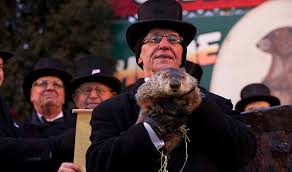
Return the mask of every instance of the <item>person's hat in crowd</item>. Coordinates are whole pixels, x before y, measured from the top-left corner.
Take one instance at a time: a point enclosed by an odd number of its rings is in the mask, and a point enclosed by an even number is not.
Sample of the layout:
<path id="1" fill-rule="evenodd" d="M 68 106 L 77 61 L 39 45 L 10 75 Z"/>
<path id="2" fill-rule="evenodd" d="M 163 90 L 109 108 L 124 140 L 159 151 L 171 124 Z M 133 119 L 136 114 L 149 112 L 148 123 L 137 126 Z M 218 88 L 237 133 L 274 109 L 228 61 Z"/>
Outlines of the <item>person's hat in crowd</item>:
<path id="1" fill-rule="evenodd" d="M 48 76 L 54 76 L 59 78 L 63 81 L 65 88 L 65 96 L 66 101 L 70 100 L 71 96 L 70 91 L 70 81 L 72 77 L 69 73 L 65 72 L 65 67 L 63 63 L 59 60 L 54 58 L 40 58 L 34 67 L 34 69 L 26 75 L 23 81 L 23 92 L 26 99 L 26 100 L 30 102 L 30 95 L 31 89 L 33 84 L 38 78 Z"/>
<path id="2" fill-rule="evenodd" d="M 246 86 L 241 90 L 241 100 L 236 104 L 235 109 L 241 112 L 243 111 L 247 104 L 248 104 L 255 101 L 264 101 L 268 102 L 271 106 L 275 106 L 280 105 L 280 100 L 276 97 L 271 95 L 270 90 L 267 86 L 261 83 L 254 83 Z"/>
<path id="3" fill-rule="evenodd" d="M 118 94 L 121 93 L 121 84 L 120 80 L 113 76 L 113 75 L 115 71 L 115 62 L 111 59 L 107 57 L 97 56 L 86 56 L 88 57 L 83 57 L 77 60 L 75 64 L 75 76 L 73 80 L 71 82 L 71 94 L 74 94 L 76 89 L 82 84 L 86 82 L 98 82 L 104 84 L 109 87 L 115 92 Z"/>
<path id="4" fill-rule="evenodd" d="M 186 48 L 189 43 L 193 40 L 196 34 L 196 27 L 192 24 L 188 22 L 182 20 L 182 8 L 180 3 L 175 0 L 149 0 L 140 5 L 138 9 L 138 21 L 130 25 L 127 30 L 126 35 L 127 42 L 130 48 L 135 52 L 136 56 L 136 60 L 138 63 L 138 57 L 140 53 L 142 44 L 145 37 L 151 29 L 156 28 L 164 28 L 171 29 L 177 32 L 181 36 L 183 37 L 183 45 L 184 51 L 182 64 L 184 64 L 186 57 Z M 141 68 L 143 67 L 137 63 Z"/>
<path id="5" fill-rule="evenodd" d="M 199 83 L 203 74 L 203 72 L 202 68 L 199 64 L 191 62 L 187 60 L 185 66 L 186 72 L 187 72 L 192 76 L 196 78 L 198 82 Z"/>
<path id="6" fill-rule="evenodd" d="M 4 51 L 0 50 L 0 57 L 2 58 L 4 63 L 9 59 L 13 57 L 15 55 L 13 53 L 6 51 Z"/>

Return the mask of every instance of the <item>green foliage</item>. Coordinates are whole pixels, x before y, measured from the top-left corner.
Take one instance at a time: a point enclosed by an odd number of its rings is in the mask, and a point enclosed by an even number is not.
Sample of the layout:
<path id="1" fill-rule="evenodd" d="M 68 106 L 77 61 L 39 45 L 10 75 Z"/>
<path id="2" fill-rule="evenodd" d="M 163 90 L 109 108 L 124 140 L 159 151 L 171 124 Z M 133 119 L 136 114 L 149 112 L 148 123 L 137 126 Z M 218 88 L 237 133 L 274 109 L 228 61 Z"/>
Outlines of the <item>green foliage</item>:
<path id="1" fill-rule="evenodd" d="M 112 13 L 106 0 L 43 0 L 17 1 L 5 0 L 0 2 L 0 35 L 0 49 L 4 50 L 8 50 L 15 53 L 15 58 L 11 60 L 6 66 L 5 76 L 6 75 L 4 87 L 6 100 L 17 114 L 20 119 L 30 113 L 30 106 L 24 99 L 21 92 L 23 79 L 28 72 L 31 71 L 38 58 L 43 57 L 56 57 L 62 60 L 67 66 L 68 72 L 72 73 L 74 59 L 87 54 L 106 56 L 110 57 L 111 51 L 111 41 L 110 28 Z"/>

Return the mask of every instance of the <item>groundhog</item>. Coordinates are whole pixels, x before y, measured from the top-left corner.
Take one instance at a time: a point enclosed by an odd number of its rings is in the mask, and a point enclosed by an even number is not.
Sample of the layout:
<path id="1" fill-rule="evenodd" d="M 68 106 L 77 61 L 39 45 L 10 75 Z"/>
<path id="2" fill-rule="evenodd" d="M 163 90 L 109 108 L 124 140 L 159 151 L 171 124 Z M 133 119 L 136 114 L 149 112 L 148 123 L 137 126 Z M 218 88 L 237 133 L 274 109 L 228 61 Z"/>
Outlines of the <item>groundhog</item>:
<path id="1" fill-rule="evenodd" d="M 280 98 L 282 104 L 292 104 L 292 98 L 291 96 L 292 92 L 292 59 L 292 27 L 288 26 L 284 26 L 286 27 L 281 27 L 271 31 L 266 35 L 258 42 L 257 47 L 264 52 L 269 53 L 272 57 L 272 62 L 269 71 L 262 82 L 267 85 L 270 89 L 272 94 L 273 95 Z"/>
<path id="2" fill-rule="evenodd" d="M 154 75 L 146 82 L 140 86 L 136 94 L 136 99 L 137 103 L 140 107 L 140 113 L 138 119 L 136 123 L 143 122 L 150 114 L 152 118 L 155 118 L 160 132 L 161 130 L 163 134 L 167 133 L 167 136 L 163 138 L 165 145 L 164 147 L 167 153 L 171 152 L 183 139 L 183 134 L 179 128 L 185 124 L 187 120 L 189 115 L 198 107 L 202 100 L 202 96 L 198 87 L 198 83 L 196 79 L 190 75 L 182 68 L 177 69 L 175 68 L 165 68 Z"/>

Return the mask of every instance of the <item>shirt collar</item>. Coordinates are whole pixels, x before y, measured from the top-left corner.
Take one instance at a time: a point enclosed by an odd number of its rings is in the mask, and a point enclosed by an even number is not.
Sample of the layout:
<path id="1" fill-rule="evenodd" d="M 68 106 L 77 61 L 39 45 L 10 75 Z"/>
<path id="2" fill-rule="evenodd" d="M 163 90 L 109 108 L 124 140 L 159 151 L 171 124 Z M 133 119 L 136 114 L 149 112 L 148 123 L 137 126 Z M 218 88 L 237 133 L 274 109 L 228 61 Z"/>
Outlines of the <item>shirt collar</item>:
<path id="1" fill-rule="evenodd" d="M 51 122 L 63 117 L 64 115 L 62 110 L 55 118 L 50 119 L 44 118 L 49 122 Z M 43 115 L 37 112 L 36 112 L 38 117 L 42 123 L 43 121 L 42 117 L 45 117 Z"/>

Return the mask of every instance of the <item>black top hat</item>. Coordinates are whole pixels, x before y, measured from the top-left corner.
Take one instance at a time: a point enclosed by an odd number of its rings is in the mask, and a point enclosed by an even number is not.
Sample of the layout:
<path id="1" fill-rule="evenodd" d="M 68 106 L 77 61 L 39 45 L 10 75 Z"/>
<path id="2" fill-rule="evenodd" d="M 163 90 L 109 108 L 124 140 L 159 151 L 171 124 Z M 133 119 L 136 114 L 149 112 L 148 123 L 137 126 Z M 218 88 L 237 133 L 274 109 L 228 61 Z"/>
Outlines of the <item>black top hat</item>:
<path id="1" fill-rule="evenodd" d="M 63 63 L 60 60 L 51 58 L 40 58 L 36 64 L 33 70 L 25 76 L 23 83 L 23 92 L 26 99 L 30 102 L 30 93 L 32 86 L 33 82 L 37 80 L 38 78 L 46 76 L 55 76 L 59 78 L 63 81 L 65 88 L 66 101 L 70 100 L 70 81 L 72 77 L 71 75 L 66 72 L 65 72 Z"/>
<path id="2" fill-rule="evenodd" d="M 183 43 L 187 46 L 194 38 L 196 34 L 196 27 L 188 22 L 182 21 L 182 8 L 180 3 L 174 0 L 148 0 L 141 5 L 138 10 L 138 21 L 135 23 L 129 26 L 127 30 L 126 35 L 127 42 L 130 48 L 135 52 L 135 48 L 138 41 L 141 37 L 145 37 L 148 32 L 152 29 L 157 27 L 158 28 L 166 28 L 174 30 L 180 34 L 183 38 Z"/>
<path id="3" fill-rule="evenodd" d="M 115 62 L 111 59 L 104 57 L 88 56 L 80 59 L 76 61 L 76 68 L 75 66 L 76 75 L 74 79 L 72 80 L 71 85 L 71 93 L 74 94 L 75 90 L 76 89 L 82 84 L 86 82 L 99 82 L 105 84 L 118 94 L 121 92 L 121 83 L 117 78 L 113 77 L 113 74 L 115 70 Z"/>
<path id="4" fill-rule="evenodd" d="M 271 95 L 269 88 L 265 85 L 260 83 L 252 83 L 254 84 L 250 84 L 244 87 L 241 92 L 241 100 L 236 104 L 235 109 L 241 112 L 242 112 L 247 104 L 251 102 L 258 101 L 265 101 L 269 103 L 270 103 L 271 106 L 275 106 L 280 105 L 280 100 L 276 97 Z"/>
<path id="5" fill-rule="evenodd" d="M 4 63 L 9 59 L 14 56 L 14 54 L 10 52 L 4 51 L 0 51 L 0 57 L 3 59 Z"/>
<path id="6" fill-rule="evenodd" d="M 185 67 L 186 71 L 192 76 L 194 77 L 198 80 L 198 84 L 199 83 L 203 74 L 203 72 L 202 68 L 199 64 L 188 61 L 186 61 Z"/>

